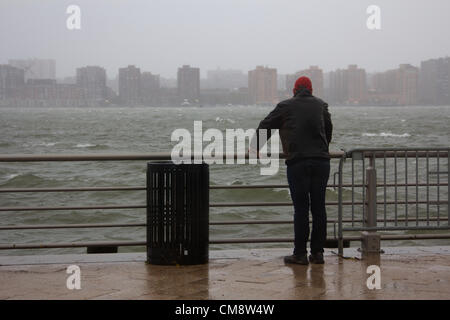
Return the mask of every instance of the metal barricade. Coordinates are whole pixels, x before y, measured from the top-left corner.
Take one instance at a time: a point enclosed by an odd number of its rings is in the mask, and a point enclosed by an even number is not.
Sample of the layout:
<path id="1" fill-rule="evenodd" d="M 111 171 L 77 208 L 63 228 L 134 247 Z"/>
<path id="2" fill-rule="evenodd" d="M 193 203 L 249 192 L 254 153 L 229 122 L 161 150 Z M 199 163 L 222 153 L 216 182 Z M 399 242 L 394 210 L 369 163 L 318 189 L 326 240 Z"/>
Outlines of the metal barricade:
<path id="1" fill-rule="evenodd" d="M 449 163 L 450 155 L 449 148 L 367 148 L 365 149 L 356 149 L 346 152 L 340 160 L 338 174 L 339 181 L 338 194 L 338 230 L 339 254 L 343 256 L 343 246 L 344 232 L 364 231 L 369 232 L 381 231 L 388 232 L 394 231 L 425 230 L 437 231 L 450 229 L 449 221 L 450 213 L 448 208 L 449 196 Z M 442 209 L 447 204 L 447 211 Z M 348 206 L 344 204 L 350 202 Z"/>

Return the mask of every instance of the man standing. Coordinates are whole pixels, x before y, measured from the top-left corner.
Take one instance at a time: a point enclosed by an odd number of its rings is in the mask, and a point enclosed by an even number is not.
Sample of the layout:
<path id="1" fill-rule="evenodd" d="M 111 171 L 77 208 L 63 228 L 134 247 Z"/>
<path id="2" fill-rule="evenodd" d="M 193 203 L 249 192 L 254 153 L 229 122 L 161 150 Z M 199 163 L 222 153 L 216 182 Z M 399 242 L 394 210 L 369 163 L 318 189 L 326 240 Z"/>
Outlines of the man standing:
<path id="1" fill-rule="evenodd" d="M 290 191 L 294 206 L 294 223 L 295 245 L 293 255 L 284 257 L 285 263 L 308 264 L 307 251 L 307 243 L 310 231 L 309 224 L 309 206 L 311 210 L 313 220 L 310 246 L 311 252 L 309 259 L 310 263 L 324 264 L 323 249 L 325 244 L 327 231 L 327 221 L 325 203 L 326 188 L 330 171 L 329 143 L 332 137 L 332 123 L 327 103 L 312 95 L 313 90 L 311 80 L 307 77 L 300 77 L 296 82 L 293 90 L 294 96 L 290 99 L 280 102 L 276 107 L 265 119 L 260 122 L 258 129 L 279 129 L 283 151 L 286 155 L 287 175 Z"/>

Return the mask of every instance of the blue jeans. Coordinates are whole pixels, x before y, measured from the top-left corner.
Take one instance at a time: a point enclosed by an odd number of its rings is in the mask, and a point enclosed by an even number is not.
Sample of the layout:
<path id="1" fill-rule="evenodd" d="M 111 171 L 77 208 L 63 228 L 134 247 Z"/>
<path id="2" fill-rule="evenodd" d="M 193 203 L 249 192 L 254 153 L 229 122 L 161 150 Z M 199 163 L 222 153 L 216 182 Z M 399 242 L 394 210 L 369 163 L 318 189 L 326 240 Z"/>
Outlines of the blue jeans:
<path id="1" fill-rule="evenodd" d="M 294 232 L 295 236 L 294 245 L 294 255 L 307 254 L 307 243 L 310 231 L 309 222 L 309 207 L 311 207 L 312 219 L 313 218 L 310 248 L 312 253 L 323 252 L 323 248 L 325 244 L 327 231 L 327 218 L 325 204 L 325 200 L 326 188 L 329 177 L 330 169 L 330 160 L 323 158 L 309 158 L 299 160 L 294 163 L 287 166 L 287 177 L 294 206 Z"/>

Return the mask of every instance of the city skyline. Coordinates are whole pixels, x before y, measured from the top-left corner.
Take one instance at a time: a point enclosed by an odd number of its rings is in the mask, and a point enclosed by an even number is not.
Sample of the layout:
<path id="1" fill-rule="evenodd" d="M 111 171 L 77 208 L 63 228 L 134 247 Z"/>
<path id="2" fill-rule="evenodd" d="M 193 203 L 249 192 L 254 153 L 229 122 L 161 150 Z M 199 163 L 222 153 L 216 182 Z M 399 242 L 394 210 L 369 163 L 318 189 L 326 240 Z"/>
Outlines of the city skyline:
<path id="1" fill-rule="evenodd" d="M 277 65 L 261 64 L 256 64 L 248 69 L 238 69 L 234 67 L 217 67 L 213 69 L 204 70 L 196 65 L 200 72 L 200 80 L 204 80 L 211 79 L 216 76 L 216 71 L 227 73 L 231 71 L 236 72 L 240 72 L 247 77 L 247 73 L 259 66 L 266 68 L 273 68 L 277 70 L 278 76 L 291 76 L 297 74 L 309 75 L 309 77 L 314 78 L 314 76 L 311 72 L 310 68 L 318 68 L 325 74 L 344 69 L 350 66 L 355 65 L 365 70 L 368 76 L 375 74 L 382 73 L 397 68 L 402 65 L 411 65 L 420 68 L 422 62 L 437 59 L 446 59 L 450 58 L 450 53 L 442 56 L 432 57 L 428 57 L 420 61 L 416 64 L 405 62 L 399 62 L 390 68 L 370 72 L 364 65 L 360 65 L 355 63 L 351 63 L 328 70 L 323 68 L 319 65 L 314 63 L 303 68 L 299 68 L 285 72 L 279 72 Z M 52 78 L 60 81 L 64 81 L 70 79 L 76 82 L 76 72 L 78 68 L 97 67 L 105 69 L 107 80 L 114 80 L 119 78 L 119 69 L 129 66 L 136 66 L 145 72 L 151 72 L 152 74 L 160 76 L 160 78 L 170 82 L 172 80 L 172 84 L 167 87 L 176 87 L 177 69 L 183 66 L 194 66 L 191 64 L 187 63 L 173 68 L 175 71 L 173 77 L 166 77 L 161 74 L 156 73 L 154 70 L 145 68 L 131 63 L 125 64 L 121 66 L 117 66 L 116 71 L 112 77 L 108 70 L 100 64 L 89 63 L 84 65 L 75 67 L 72 74 L 62 77 L 57 76 Z M 14 58 L 10 58 L 3 62 L 0 61 L 0 65 L 9 65 L 22 68 L 19 66 L 8 63 L 11 61 L 40 60 L 56 60 L 54 59 L 33 57 L 20 59 Z M 48 79 L 45 77 L 27 77 L 25 74 L 25 79 Z"/>
<path id="2" fill-rule="evenodd" d="M 277 69 L 260 65 L 246 73 L 236 69 L 219 69 L 207 71 L 207 79 L 200 79 L 200 68 L 186 64 L 178 68 L 176 82 L 168 81 L 158 75 L 134 65 L 119 68 L 115 79 L 108 78 L 105 67 L 99 66 L 86 66 L 76 68 L 76 76 L 61 82 L 56 79 L 44 78 L 50 74 L 54 75 L 54 60 L 42 59 L 10 60 L 14 65 L 0 65 L 0 96 L 3 105 L 13 102 L 19 104 L 28 101 L 30 105 L 55 104 L 60 101 L 65 105 L 75 105 L 84 104 L 93 106 L 98 105 L 123 104 L 128 105 L 176 105 L 181 103 L 188 104 L 275 104 L 279 101 L 290 97 L 293 84 L 298 77 L 307 76 L 311 78 L 315 95 L 333 104 L 350 105 L 416 105 L 420 103 L 437 105 L 450 104 L 450 56 L 421 61 L 419 67 L 404 63 L 400 63 L 397 68 L 369 74 L 363 67 L 351 63 L 346 68 L 325 72 L 318 65 L 313 65 L 306 69 L 282 75 L 277 74 Z M 25 75 L 34 68 L 34 78 Z M 242 87 L 235 87 L 238 83 Z"/>

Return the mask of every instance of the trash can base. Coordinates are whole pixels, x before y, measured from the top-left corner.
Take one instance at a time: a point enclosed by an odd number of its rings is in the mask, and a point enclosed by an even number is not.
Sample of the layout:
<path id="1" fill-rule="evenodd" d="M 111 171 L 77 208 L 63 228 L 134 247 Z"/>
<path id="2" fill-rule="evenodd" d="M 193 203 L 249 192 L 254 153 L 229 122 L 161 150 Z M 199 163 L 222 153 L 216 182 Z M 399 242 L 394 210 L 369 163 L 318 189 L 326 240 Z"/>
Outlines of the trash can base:
<path id="1" fill-rule="evenodd" d="M 197 258 L 191 259 L 193 258 L 181 260 L 161 257 L 159 258 L 149 258 L 146 262 L 148 263 L 146 264 L 159 265 L 197 265 L 204 264 L 208 263 L 209 260 L 207 256 L 205 257 Z"/>

